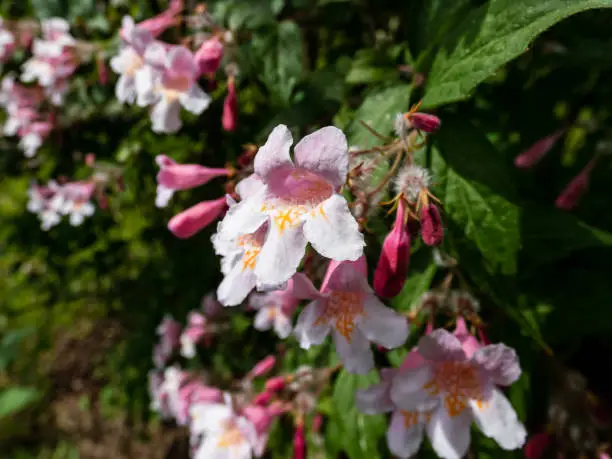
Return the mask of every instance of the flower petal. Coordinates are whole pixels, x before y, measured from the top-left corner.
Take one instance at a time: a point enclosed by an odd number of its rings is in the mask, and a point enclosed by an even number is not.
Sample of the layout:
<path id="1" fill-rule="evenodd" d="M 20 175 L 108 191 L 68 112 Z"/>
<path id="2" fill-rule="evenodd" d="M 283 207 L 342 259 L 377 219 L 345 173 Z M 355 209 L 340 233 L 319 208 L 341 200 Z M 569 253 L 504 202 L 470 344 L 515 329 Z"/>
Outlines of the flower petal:
<path id="1" fill-rule="evenodd" d="M 341 334 L 334 330 L 333 337 L 337 352 L 341 360 L 346 371 L 355 374 L 367 374 L 374 366 L 373 354 L 371 350 L 369 342 L 358 328 L 354 328 L 349 341 Z"/>
<path id="2" fill-rule="evenodd" d="M 263 183 L 259 177 L 255 174 L 252 174 L 242 180 L 236 185 L 235 189 L 241 199 L 245 199 L 250 196 L 256 193 L 263 187 Z"/>
<path id="3" fill-rule="evenodd" d="M 269 308 L 266 307 L 259 310 L 255 317 L 254 322 L 254 328 L 260 331 L 266 331 L 271 329 L 274 318 Z"/>
<path id="4" fill-rule="evenodd" d="M 176 46 L 169 49 L 167 56 L 167 67 L 170 68 L 174 72 L 185 75 L 194 79 L 197 70 L 193 54 L 190 50 L 183 46 Z"/>
<path id="5" fill-rule="evenodd" d="M 347 176 L 349 159 L 348 154 L 348 147 L 346 137 L 341 130 L 333 126 L 327 126 L 316 131 L 302 138 L 295 147 L 295 161 L 297 167 L 304 168 L 316 173 L 322 176 L 336 188 L 344 184 Z"/>
<path id="6" fill-rule="evenodd" d="M 270 288 L 274 286 L 279 286 L 288 281 L 295 273 L 305 253 L 307 243 L 301 225 L 294 226 L 287 228 L 281 229 L 273 223 L 270 227 L 267 237 L 260 252 L 255 269 L 258 284 L 258 288 Z"/>
<path id="7" fill-rule="evenodd" d="M 493 438 L 504 450 L 511 450 L 521 448 L 525 442 L 526 432 L 524 427 L 519 421 L 516 412 L 505 396 L 497 389 L 493 389 L 490 398 L 485 402 L 480 401 L 470 400 L 470 405 L 474 418 L 475 423 L 486 437 Z"/>
<path id="8" fill-rule="evenodd" d="M 284 339 L 288 337 L 291 333 L 292 329 L 292 325 L 291 318 L 279 311 L 276 315 L 274 322 L 274 329 L 276 333 L 279 338 Z"/>
<path id="9" fill-rule="evenodd" d="M 366 295 L 363 300 L 365 312 L 359 323 L 359 327 L 367 339 L 376 343 L 388 349 L 392 349 L 401 346 L 406 340 L 408 336 L 408 322 L 406 318 L 382 303 L 373 295 Z"/>
<path id="10" fill-rule="evenodd" d="M 211 97 L 202 90 L 197 84 L 193 84 L 186 93 L 181 93 L 179 96 L 179 100 L 182 106 L 188 111 L 194 114 L 198 115 L 207 109 L 211 102 Z"/>
<path id="11" fill-rule="evenodd" d="M 355 394 L 355 403 L 360 412 L 371 415 L 393 411 L 394 405 L 389 396 L 390 386 L 390 382 L 380 382 L 382 383 L 372 385 L 366 389 L 357 390 Z"/>
<path id="12" fill-rule="evenodd" d="M 328 334 L 331 328 L 329 324 L 322 322 L 318 322 L 323 312 L 324 304 L 321 300 L 316 300 L 307 305 L 298 317 L 294 332 L 300 344 L 303 349 L 308 349 L 313 345 L 318 345 L 322 343 Z"/>
<path id="13" fill-rule="evenodd" d="M 199 434 L 204 433 L 209 433 L 218 432 L 222 429 L 224 424 L 232 415 L 231 409 L 227 405 L 221 404 L 199 403 L 191 406 L 190 411 L 190 415 L 193 421 L 191 427 L 192 432 Z"/>
<path id="14" fill-rule="evenodd" d="M 242 303 L 249 293 L 255 287 L 256 279 L 253 269 L 243 269 L 243 264 L 238 262 L 225 277 L 217 289 L 217 298 L 219 302 L 225 306 L 234 306 Z"/>
<path id="15" fill-rule="evenodd" d="M 180 105 L 176 100 L 172 101 L 163 98 L 158 102 L 156 103 L 150 115 L 152 123 L 152 131 L 159 133 L 173 133 L 179 130 L 182 125 L 180 118 Z"/>
<path id="16" fill-rule="evenodd" d="M 305 236 L 318 253 L 328 258 L 339 261 L 349 260 L 354 262 L 363 255 L 363 248 L 365 244 L 363 235 L 360 233 L 358 224 L 350 212 L 346 200 L 338 194 L 334 194 L 311 213 L 306 214 L 304 228 Z"/>
<path id="17" fill-rule="evenodd" d="M 433 448 L 437 455 L 444 459 L 460 459 L 464 457 L 469 446 L 470 440 L 470 427 L 472 420 L 472 415 L 469 409 L 464 410 L 459 414 L 451 418 L 446 409 L 440 408 L 435 410 L 431 419 L 427 424 L 427 433 Z"/>
<path id="18" fill-rule="evenodd" d="M 253 233 L 265 223 L 268 217 L 261 210 L 266 193 L 265 187 L 262 187 L 257 193 L 231 206 L 218 228 L 218 233 L 223 235 L 223 239 L 231 239 L 240 235 L 249 234 Z"/>
<path id="19" fill-rule="evenodd" d="M 301 273 L 296 273 L 292 278 L 291 289 L 291 293 L 295 298 L 300 299 L 318 299 L 323 297 L 316 289 L 310 280 L 305 274 Z"/>
<path id="20" fill-rule="evenodd" d="M 425 364 L 422 366 L 400 372 L 393 380 L 391 385 L 390 396 L 394 404 L 401 409 L 409 411 L 425 411 L 434 408 L 439 402 L 439 398 L 430 394 L 424 387 L 433 379 L 433 371 L 429 365 Z"/>
<path id="21" fill-rule="evenodd" d="M 330 260 L 323 280 L 321 286 L 321 291 L 325 292 L 337 290 L 354 291 L 359 291 L 368 294 L 373 292 L 367 281 L 367 268 L 365 265 L 365 257 L 361 256 L 356 262 L 348 261 L 340 261 Z"/>
<path id="22" fill-rule="evenodd" d="M 422 357 L 428 360 L 436 361 L 453 360 L 465 360 L 466 357 L 461 345 L 459 339 L 449 332 L 443 329 L 438 329 L 427 335 L 421 338 L 418 345 L 418 350 Z"/>
<path id="23" fill-rule="evenodd" d="M 414 413 L 417 422 L 407 425 L 405 414 L 398 410 L 393 413 L 387 433 L 387 440 L 390 451 L 396 456 L 403 459 L 411 457 L 418 452 L 424 435 L 424 424 L 418 420 L 420 413 Z"/>
<path id="24" fill-rule="evenodd" d="M 134 102 L 136 98 L 136 90 L 135 79 L 127 75 L 121 75 L 117 81 L 115 88 L 115 94 L 118 100 L 123 103 L 128 103 L 130 104 Z"/>
<path id="25" fill-rule="evenodd" d="M 289 151 L 293 141 L 291 133 L 287 127 L 281 124 L 275 127 L 269 136 L 265 144 L 259 148 L 254 160 L 254 171 L 265 183 L 270 179 L 272 174 L 280 168 L 292 168 L 293 164 L 290 157 Z"/>
<path id="26" fill-rule="evenodd" d="M 472 360 L 478 364 L 489 376 L 495 384 L 505 386 L 510 385 L 518 379 L 521 374 L 521 370 L 517 354 L 513 349 L 503 344 L 486 345 L 473 354 Z"/>

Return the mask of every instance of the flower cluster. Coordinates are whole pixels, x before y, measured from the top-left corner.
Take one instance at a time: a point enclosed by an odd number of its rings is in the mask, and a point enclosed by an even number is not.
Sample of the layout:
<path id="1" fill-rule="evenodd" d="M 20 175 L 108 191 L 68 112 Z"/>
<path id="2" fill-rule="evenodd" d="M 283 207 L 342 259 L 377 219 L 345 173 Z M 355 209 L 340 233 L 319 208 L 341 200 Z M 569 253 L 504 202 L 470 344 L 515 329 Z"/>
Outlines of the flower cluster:
<path id="1" fill-rule="evenodd" d="M 189 314 L 187 326 L 183 329 L 180 324 L 169 317 L 164 318 L 158 329 L 160 340 L 154 351 L 155 369 L 149 373 L 149 388 L 153 409 L 165 419 L 172 419 L 189 430 L 193 458 L 226 457 L 230 455 L 238 459 L 262 456 L 266 448 L 270 429 L 274 421 L 286 413 L 294 416 L 296 433 L 294 443 L 294 457 L 304 457 L 305 451 L 304 434 L 304 418 L 312 413 L 316 405 L 316 395 L 328 382 L 335 369 L 316 369 L 305 367 L 298 369 L 294 374 L 270 376 L 277 364 L 277 357 L 269 356 L 260 361 L 240 380 L 235 383 L 231 392 L 222 390 L 211 385 L 205 372 L 184 371 L 173 357 L 179 352 L 183 357 L 192 358 L 195 354 L 188 350 L 205 336 L 211 336 L 219 331 L 219 324 L 214 317 L 207 317 L 200 311 L 193 311 Z M 313 430 L 315 434 L 318 416 L 314 415 Z M 207 296 L 206 302 L 215 301 Z M 259 392 L 255 386 L 263 387 Z"/>
<path id="2" fill-rule="evenodd" d="M 201 19 L 202 26 L 211 28 L 215 31 L 207 35 L 202 33 L 196 34 L 201 43 L 199 48 L 194 51 L 183 45 L 176 45 L 157 40 L 158 36 L 167 29 L 178 24 L 178 16 L 184 8 L 181 0 L 172 0 L 167 10 L 155 17 L 136 24 L 130 16 L 124 17 L 120 33 L 122 46 L 118 54 L 111 59 L 110 63 L 112 70 L 120 76 L 116 84 L 116 95 L 119 101 L 130 104 L 136 103 L 139 107 L 151 107 L 150 114 L 153 132 L 162 133 L 175 133 L 182 127 L 180 115 L 181 107 L 191 113 L 198 115 L 207 109 L 211 101 L 210 96 L 203 91 L 198 82 L 201 77 L 212 78 L 219 68 L 224 54 L 224 43 L 231 42 L 231 34 L 220 32 L 207 16 Z M 228 93 L 224 106 L 222 123 L 225 130 L 232 131 L 237 127 L 237 100 L 234 74 L 236 68 L 235 64 L 228 67 Z M 195 22 L 197 15 L 192 18 L 191 24 Z"/>

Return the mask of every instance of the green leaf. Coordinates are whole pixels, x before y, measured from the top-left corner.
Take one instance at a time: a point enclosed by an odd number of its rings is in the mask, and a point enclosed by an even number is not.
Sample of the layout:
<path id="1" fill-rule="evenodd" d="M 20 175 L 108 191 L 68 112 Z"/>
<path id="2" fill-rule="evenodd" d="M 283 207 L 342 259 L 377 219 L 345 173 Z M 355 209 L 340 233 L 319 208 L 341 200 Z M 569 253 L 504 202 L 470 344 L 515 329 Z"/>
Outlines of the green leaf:
<path id="1" fill-rule="evenodd" d="M 367 375 L 354 375 L 342 370 L 335 383 L 333 393 L 333 404 L 334 412 L 331 416 L 336 431 L 334 437 L 340 444 L 334 444 L 339 449 L 343 449 L 350 459 L 367 459 L 380 456 L 377 446 L 378 441 L 384 436 L 386 429 L 386 421 L 383 415 L 370 416 L 360 413 L 355 406 L 355 393 L 357 389 L 367 387 L 378 382 L 378 376 L 376 372 L 372 372 Z"/>
<path id="2" fill-rule="evenodd" d="M 17 357 L 22 340 L 36 331 L 33 327 L 28 327 L 22 329 L 9 331 L 3 338 L 0 344 L 0 371 L 6 370 L 6 369 Z"/>
<path id="3" fill-rule="evenodd" d="M 285 104 L 289 104 L 294 89 L 304 76 L 302 39 L 300 29 L 294 21 L 284 21 L 278 24 L 276 34 L 266 36 L 266 38 L 259 38 L 260 42 L 252 45 L 262 51 L 263 67 L 260 77 L 269 91 Z"/>
<path id="4" fill-rule="evenodd" d="M 436 146 L 433 150 L 432 167 L 435 182 L 439 182 L 439 195 L 442 200 L 444 213 L 464 231 L 465 236 L 474 243 L 488 263 L 488 271 L 510 274 L 516 273 L 517 255 L 520 247 L 519 208 L 514 202 L 516 193 L 510 174 L 509 166 L 481 131 L 459 118 L 445 118 L 444 126 L 435 137 Z"/>
<path id="5" fill-rule="evenodd" d="M 365 148 L 380 144 L 380 140 L 367 130 L 360 122 L 361 121 L 366 123 L 375 130 L 383 135 L 388 135 L 393 130 L 394 118 L 397 113 L 407 111 L 409 107 L 411 89 L 411 85 L 405 84 L 400 84 L 384 89 L 375 91 L 371 93 L 364 99 L 362 104 L 356 111 L 354 120 L 348 128 L 348 137 L 350 145 Z"/>
<path id="6" fill-rule="evenodd" d="M 473 9 L 441 44 L 430 71 L 423 106 L 429 108 L 467 98 L 475 87 L 494 73 L 498 68 L 527 50 L 531 41 L 539 34 L 561 20 L 573 14 L 590 9 L 612 6 L 612 0 L 492 0 L 477 8 Z"/>
<path id="7" fill-rule="evenodd" d="M 0 418 L 8 416 L 14 415 L 23 410 L 36 401 L 41 395 L 37 389 L 28 387 L 11 387 L 0 392 Z"/>
<path id="8" fill-rule="evenodd" d="M 522 236 L 524 256 L 528 262 L 526 266 L 533 266 L 534 262 L 539 264 L 555 262 L 575 251 L 592 248 L 612 247 L 612 234 L 603 230 L 590 226 L 572 215 L 558 209 L 531 206 L 523 209 L 523 220 Z"/>

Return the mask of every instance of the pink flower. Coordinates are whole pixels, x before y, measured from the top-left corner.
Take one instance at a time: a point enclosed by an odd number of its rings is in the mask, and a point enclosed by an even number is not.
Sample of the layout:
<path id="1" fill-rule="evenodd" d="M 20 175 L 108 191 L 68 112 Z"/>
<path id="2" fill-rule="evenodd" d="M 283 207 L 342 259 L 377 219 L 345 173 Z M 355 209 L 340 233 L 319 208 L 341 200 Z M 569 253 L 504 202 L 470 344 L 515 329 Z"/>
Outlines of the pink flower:
<path id="1" fill-rule="evenodd" d="M 181 20 L 176 17 L 183 9 L 183 0 L 171 0 L 169 8 L 155 17 L 145 20 L 137 24 L 136 27 L 142 30 L 145 30 L 154 37 L 157 37 L 167 29 L 177 24 Z"/>
<path id="2" fill-rule="evenodd" d="M 273 329 L 280 338 L 284 339 L 288 337 L 292 330 L 292 317 L 299 303 L 299 299 L 294 296 L 293 278 L 289 280 L 285 289 L 251 295 L 249 302 L 250 306 L 259 310 L 255 318 L 254 326 L 257 330 L 264 331 Z"/>
<path id="3" fill-rule="evenodd" d="M 146 49 L 153 41 L 153 37 L 150 32 L 143 28 L 137 27 L 131 17 L 126 16 L 123 18 L 122 27 L 120 33 L 123 41 L 123 45 L 118 55 L 113 57 L 110 61 L 110 65 L 114 72 L 120 75 L 115 88 L 115 93 L 118 100 L 124 103 L 134 103 L 137 97 L 136 75 L 144 69 L 144 54 Z"/>
<path id="4" fill-rule="evenodd" d="M 352 373 L 365 374 L 373 368 L 373 356 L 370 346 L 370 341 L 389 349 L 396 348 L 404 343 L 408 335 L 408 322 L 405 318 L 379 301 L 367 282 L 367 278 L 349 263 L 344 262 L 336 265 L 329 277 L 326 285 L 319 294 L 310 283 L 300 286 L 299 297 L 315 299 L 300 314 L 294 331 L 302 348 L 307 349 L 311 346 L 321 344 L 328 334 L 332 332 L 337 351 L 346 370 Z"/>
<path id="5" fill-rule="evenodd" d="M 34 121 L 24 125 L 19 129 L 18 134 L 20 138 L 19 146 L 22 150 L 25 156 L 28 158 L 34 157 L 39 148 L 41 147 L 43 142 L 49 135 L 53 127 L 50 121 Z"/>
<path id="6" fill-rule="evenodd" d="M 391 298 L 399 294 L 404 284 L 407 274 L 410 255 L 410 236 L 406 227 L 405 203 L 403 199 L 400 199 L 395 221 L 394 225 L 390 233 L 385 238 L 374 276 L 374 289 L 379 296 L 386 298 Z"/>
<path id="7" fill-rule="evenodd" d="M 222 125 L 225 131 L 235 131 L 238 123 L 238 103 L 234 79 L 231 76 L 228 82 L 228 93 L 224 101 L 222 117 Z"/>
<path id="8" fill-rule="evenodd" d="M 420 213 L 421 235 L 424 243 L 430 246 L 437 246 L 441 244 L 444 236 L 444 231 L 441 220 L 440 214 L 437 207 L 433 204 L 429 204 L 428 206 L 422 208 Z"/>
<path id="9" fill-rule="evenodd" d="M 305 137 L 295 146 L 295 163 L 290 159 L 291 134 L 286 126 L 278 125 L 255 156 L 254 168 L 263 185 L 259 191 L 238 203 L 222 222 L 219 231 L 228 239 L 252 233 L 267 223 L 269 227 L 269 232 L 261 248 L 254 272 L 258 282 L 271 288 L 280 286 L 292 277 L 303 257 L 308 241 L 323 256 L 340 261 L 358 259 L 363 253 L 364 240 L 357 223 L 349 210 L 346 200 L 335 191 L 346 181 L 348 169 L 348 150 L 345 135 L 338 129 L 331 126 L 325 127 Z"/>
<path id="10" fill-rule="evenodd" d="M 578 175 L 574 177 L 558 197 L 555 202 L 557 208 L 565 210 L 573 210 L 588 190 L 590 182 L 590 176 L 597 160 L 597 156 L 590 161 Z"/>
<path id="11" fill-rule="evenodd" d="M 447 459 L 460 459 L 465 455 L 469 446 L 471 422 L 475 422 L 484 435 L 494 439 L 503 449 L 510 450 L 519 448 L 524 444 L 526 433 L 514 410 L 497 385 L 507 386 L 516 381 L 521 373 L 516 354 L 512 349 L 502 344 L 484 346 L 475 351 L 469 358 L 457 337 L 443 329 L 439 329 L 421 338 L 417 350 L 424 362 L 420 365 L 399 373 L 392 381 L 390 395 L 393 404 L 403 410 L 418 414 L 419 422 L 425 422 L 425 429 L 435 451 L 441 457 Z"/>
<path id="12" fill-rule="evenodd" d="M 163 367 L 167 360 L 180 345 L 180 337 L 182 328 L 180 324 L 171 317 L 172 316 L 166 315 L 163 319 L 157 329 L 157 333 L 161 338 L 159 346 L 157 349 L 157 356 L 154 360 L 157 367 Z"/>
<path id="13" fill-rule="evenodd" d="M 215 293 L 212 292 L 205 295 L 202 299 L 201 306 L 204 313 L 207 317 L 212 318 L 216 316 L 220 313 L 222 309 L 222 305 L 220 303 L 217 299 Z"/>
<path id="14" fill-rule="evenodd" d="M 195 452 L 194 459 L 207 459 L 231 457 L 235 459 L 250 459 L 254 453 L 257 458 L 262 454 L 255 453 L 255 447 L 259 445 L 259 436 L 255 426 L 248 418 L 235 412 L 230 397 L 226 394 L 224 404 L 212 404 L 208 403 L 192 405 L 190 411 L 192 422 L 190 428 L 192 436 L 202 438 Z"/>
<path id="15" fill-rule="evenodd" d="M 232 173 L 229 169 L 221 168 L 209 168 L 195 164 L 179 164 L 170 158 L 164 155 L 158 155 L 155 160 L 160 167 L 160 171 L 157 175 L 157 183 L 168 189 L 175 190 L 184 190 L 200 186 L 219 176 L 228 176 Z"/>
<path id="16" fill-rule="evenodd" d="M 253 449 L 255 457 L 260 457 L 264 452 L 267 444 L 270 427 L 274 419 L 278 414 L 271 408 L 253 405 L 249 405 L 243 409 L 243 414 L 253 425 L 255 427 L 256 435 L 255 443 L 253 445 Z"/>
<path id="17" fill-rule="evenodd" d="M 186 425 L 191 422 L 190 411 L 192 405 L 199 404 L 210 404 L 222 402 L 223 394 L 219 389 L 207 386 L 198 380 L 191 380 L 185 379 L 181 384 L 177 392 L 173 415 L 179 425 Z"/>
<path id="18" fill-rule="evenodd" d="M 210 224 L 216 219 L 221 216 L 223 212 L 227 209 L 227 203 L 225 197 L 210 201 L 203 201 L 176 215 L 168 222 L 168 227 L 173 234 L 180 238 L 189 238 Z"/>
<path id="19" fill-rule="evenodd" d="M 136 103 L 140 106 L 154 105 L 150 114 L 153 132 L 168 133 L 173 133 L 179 130 L 182 124 L 179 116 L 181 106 L 191 113 L 199 115 L 209 106 L 211 99 L 197 84 L 197 70 L 193 54 L 186 48 L 182 46 L 166 46 L 160 43 L 153 43 L 147 47 L 144 57 L 148 64 L 135 75 L 138 99 Z"/>
<path id="20" fill-rule="evenodd" d="M 214 36 L 203 42 L 199 49 L 195 54 L 195 59 L 198 69 L 200 75 L 211 73 L 215 73 L 219 67 L 223 57 L 224 47 L 219 37 Z"/>
<path id="21" fill-rule="evenodd" d="M 253 379 L 254 378 L 262 376 L 268 373 L 272 370 L 276 363 L 276 358 L 271 355 L 265 358 L 256 364 L 253 368 L 249 373 L 249 378 Z"/>
<path id="22" fill-rule="evenodd" d="M 188 316 L 188 322 L 180 337 L 181 355 L 187 358 L 193 358 L 196 354 L 196 345 L 204 338 L 208 331 L 207 328 L 207 320 L 205 316 L 200 313 L 195 311 L 191 311 Z"/>
<path id="23" fill-rule="evenodd" d="M 516 157 L 514 162 L 517 167 L 522 168 L 530 168 L 536 164 L 551 150 L 558 140 L 564 133 L 564 130 L 559 130 L 552 134 L 541 139 L 531 146 L 526 150 Z"/>
<path id="24" fill-rule="evenodd" d="M 15 37 L 12 32 L 5 28 L 2 20 L 0 17 L 0 62 L 4 63 L 11 58 L 15 49 L 16 43 Z"/>

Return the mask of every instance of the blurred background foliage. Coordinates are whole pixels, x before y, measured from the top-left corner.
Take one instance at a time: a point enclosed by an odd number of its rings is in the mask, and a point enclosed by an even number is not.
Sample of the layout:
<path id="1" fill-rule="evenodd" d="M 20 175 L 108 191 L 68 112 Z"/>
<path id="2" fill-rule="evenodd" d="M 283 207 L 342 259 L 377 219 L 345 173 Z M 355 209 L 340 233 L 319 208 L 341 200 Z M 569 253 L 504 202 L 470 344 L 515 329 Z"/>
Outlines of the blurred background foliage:
<path id="1" fill-rule="evenodd" d="M 188 240 L 178 240 L 165 228 L 170 216 L 189 205 L 221 194 L 219 182 L 177 196 L 168 209 L 155 209 L 155 155 L 166 154 L 177 160 L 219 166 L 236 159 L 245 143 L 261 143 L 275 124 L 286 123 L 299 136 L 330 122 L 346 130 L 351 145 L 366 147 L 378 142 L 357 120 L 363 120 L 384 134 L 391 134 L 394 115 L 423 98 L 423 107 L 442 118 L 442 127 L 421 160 L 432 169 L 447 231 L 444 250 L 457 259 L 465 282 L 480 299 L 490 339 L 517 347 L 525 374 L 509 395 L 529 430 L 541 428 L 562 368 L 580 372 L 604 405 L 609 404 L 612 362 L 610 296 L 612 225 L 610 206 L 610 161 L 604 155 L 593 173 L 590 191 L 572 214 L 555 208 L 555 198 L 600 148 L 609 149 L 612 65 L 611 11 L 591 9 L 612 5 L 606 0 L 411 0 L 220 0 L 207 3 L 217 21 L 234 32 L 238 44 L 240 123 L 236 133 L 222 132 L 220 121 L 225 82 L 209 89 L 215 101 L 201 117 L 189 116 L 178 135 L 154 135 L 144 109 L 119 105 L 114 96 L 113 79 L 107 86 L 99 83 L 94 62 L 82 65 L 60 116 L 61 129 L 55 131 L 34 159 L 26 161 L 11 139 L 0 139 L 0 449 L 3 457 L 28 458 L 116 457 L 138 453 L 149 441 L 160 447 L 146 453 L 151 457 L 186 457 L 171 427 L 162 428 L 149 412 L 146 377 L 156 336 L 154 330 L 166 312 L 181 321 L 220 280 L 218 262 L 209 243 L 212 227 Z M 111 196 L 110 206 L 76 229 L 64 223 L 48 232 L 41 231 L 36 217 L 25 210 L 28 186 L 33 178 L 44 183 L 56 177 L 85 178 L 90 172 L 82 159 L 89 152 L 124 169 L 125 192 Z M 117 30 L 124 14 L 143 20 L 166 8 L 165 1 L 33 0 L 20 2 L 1 0 L 0 13 L 6 18 L 62 16 L 70 20 L 75 37 L 96 43 L 108 60 L 118 48 Z M 355 412 L 353 390 L 373 379 L 340 374 L 318 407 L 327 417 L 324 445 L 311 445 L 311 451 L 326 451 L 321 457 L 389 457 L 384 440 L 386 422 L 382 416 L 366 417 Z M 273 337 L 253 331 L 248 316 L 233 314 L 231 332 L 201 358 L 222 380 L 244 374 L 258 359 L 278 349 Z M 393 306 L 407 311 L 440 275 L 429 250 L 415 245 L 409 279 Z M 526 171 L 514 168 L 513 158 L 534 142 L 564 126 L 569 132 L 538 166 Z M 303 353 L 291 338 L 284 345 L 287 370 L 306 363 L 327 363 L 335 358 L 327 347 Z M 390 225 L 382 213 L 371 218 L 368 237 L 370 266 L 375 266 L 379 247 Z M 291 430 L 279 425 L 270 445 L 270 457 L 288 457 Z M 501 452 L 476 435 L 473 450 L 478 458 L 522 457 L 522 452 Z M 377 355 L 378 362 L 398 364 L 406 350 Z M 92 436 L 66 426 L 64 416 L 91 426 Z M 18 69 L 19 59 L 5 65 L 5 72 Z M 167 40 L 178 40 L 180 30 L 171 30 Z"/>

